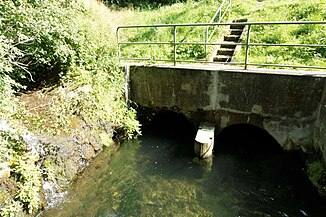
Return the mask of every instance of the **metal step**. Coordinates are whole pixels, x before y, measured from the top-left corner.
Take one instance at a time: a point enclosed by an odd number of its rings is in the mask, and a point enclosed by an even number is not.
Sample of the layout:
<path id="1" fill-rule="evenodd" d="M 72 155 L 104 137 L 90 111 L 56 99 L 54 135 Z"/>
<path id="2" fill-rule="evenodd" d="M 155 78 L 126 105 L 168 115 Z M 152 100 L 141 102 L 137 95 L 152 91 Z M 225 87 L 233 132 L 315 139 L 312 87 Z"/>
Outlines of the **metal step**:
<path id="1" fill-rule="evenodd" d="M 223 55 L 232 56 L 234 52 L 234 49 L 221 48 L 221 50 L 220 48 L 217 52 L 217 55 Z"/>
<path id="2" fill-rule="evenodd" d="M 234 24 L 230 25 L 230 27 L 231 31 L 233 29 L 242 29 L 246 26 L 243 24 Z"/>
<path id="3" fill-rule="evenodd" d="M 229 35 L 225 35 L 223 39 L 223 42 L 227 43 L 226 44 L 222 44 L 217 52 L 215 57 L 213 57 L 213 61 L 218 62 L 231 62 L 232 58 L 233 55 L 238 42 L 239 42 L 241 35 L 245 26 L 245 24 L 237 24 L 238 22 L 242 23 L 247 22 L 247 19 L 240 19 L 238 20 L 234 20 L 232 25 L 231 23 L 230 27 L 230 31 Z"/>
<path id="4" fill-rule="evenodd" d="M 232 21 L 234 23 L 236 24 L 234 24 L 230 25 L 230 29 L 242 29 L 246 26 L 243 24 L 241 24 L 237 25 L 236 23 L 242 23 L 247 22 L 247 19 L 240 19 Z"/>
<path id="5" fill-rule="evenodd" d="M 221 45 L 220 48 L 223 49 L 221 48 L 231 49 L 235 49 L 236 46 L 238 46 L 234 43 L 230 42 L 229 43 Z"/>
<path id="6" fill-rule="evenodd" d="M 240 37 L 241 33 L 242 35 L 243 29 L 232 29 L 231 28 L 230 35 L 239 35 Z"/>
<path id="7" fill-rule="evenodd" d="M 249 20 L 245 18 L 241 19 L 234 20 L 231 22 L 247 22 Z"/>
<path id="8" fill-rule="evenodd" d="M 214 57 L 213 60 L 213 61 L 218 62 L 231 62 L 231 60 L 232 56 L 224 55 L 218 55 Z"/>
<path id="9" fill-rule="evenodd" d="M 238 42 L 240 38 L 240 35 L 228 35 L 224 36 L 224 41 Z"/>

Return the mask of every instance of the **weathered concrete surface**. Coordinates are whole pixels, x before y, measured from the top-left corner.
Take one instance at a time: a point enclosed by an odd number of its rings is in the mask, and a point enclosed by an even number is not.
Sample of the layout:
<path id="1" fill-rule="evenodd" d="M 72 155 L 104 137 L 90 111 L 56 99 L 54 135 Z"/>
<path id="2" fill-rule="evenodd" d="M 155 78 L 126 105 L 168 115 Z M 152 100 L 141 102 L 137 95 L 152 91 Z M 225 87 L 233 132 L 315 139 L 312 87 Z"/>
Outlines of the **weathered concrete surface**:
<path id="1" fill-rule="evenodd" d="M 317 116 L 314 134 L 314 143 L 316 147 L 316 148 L 320 149 L 323 155 L 324 160 L 326 163 L 326 83 L 325 81 L 322 97 L 320 103 L 317 109 Z"/>
<path id="2" fill-rule="evenodd" d="M 324 90 L 324 102 L 325 100 L 325 84 L 326 74 L 307 72 L 276 71 L 272 70 L 266 71 L 248 71 L 229 69 L 213 69 L 173 67 L 130 66 L 130 89 L 129 98 L 143 108 L 165 109 L 182 113 L 191 121 L 196 124 L 203 121 L 215 123 L 217 132 L 223 128 L 232 124 L 247 123 L 260 127 L 266 130 L 280 143 L 283 148 L 292 148 L 301 146 L 304 150 L 314 148 L 313 139 L 318 138 L 318 147 L 324 147 L 321 143 L 326 139 L 317 135 L 320 130 L 325 133 L 325 107 L 321 107 L 321 100 Z M 317 131 L 315 125 L 319 126 Z"/>

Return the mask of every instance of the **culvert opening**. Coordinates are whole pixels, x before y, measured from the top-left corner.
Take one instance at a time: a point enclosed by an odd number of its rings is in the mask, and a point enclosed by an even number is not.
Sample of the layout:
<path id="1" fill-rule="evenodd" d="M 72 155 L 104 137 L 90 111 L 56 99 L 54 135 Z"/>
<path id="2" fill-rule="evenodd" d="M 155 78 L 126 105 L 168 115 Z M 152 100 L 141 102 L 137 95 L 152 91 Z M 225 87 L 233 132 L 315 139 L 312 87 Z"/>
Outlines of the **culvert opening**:
<path id="1" fill-rule="evenodd" d="M 261 155 L 269 156 L 281 153 L 282 149 L 280 145 L 273 136 L 272 136 L 265 130 L 259 127 L 253 125 L 247 124 L 236 124 L 223 128 L 221 132 L 217 135 L 215 148 L 215 152 L 219 152 L 244 155 L 249 157 Z"/>
<path id="2" fill-rule="evenodd" d="M 151 121 L 146 128 L 146 130 L 155 131 L 157 135 L 158 134 L 169 138 L 194 138 L 196 133 L 196 129 L 188 119 L 183 115 L 182 114 L 170 111 L 161 111 L 156 113 L 155 114 L 152 118 Z"/>
<path id="3" fill-rule="evenodd" d="M 184 156 L 194 156 L 194 141 L 196 134 L 196 129 L 188 119 L 183 115 L 175 112 L 169 111 L 161 111 L 156 113 L 151 117 L 151 121 L 145 126 L 143 128 L 143 134 L 150 134 L 167 141 L 169 140 L 173 140 L 175 145 L 177 155 Z"/>

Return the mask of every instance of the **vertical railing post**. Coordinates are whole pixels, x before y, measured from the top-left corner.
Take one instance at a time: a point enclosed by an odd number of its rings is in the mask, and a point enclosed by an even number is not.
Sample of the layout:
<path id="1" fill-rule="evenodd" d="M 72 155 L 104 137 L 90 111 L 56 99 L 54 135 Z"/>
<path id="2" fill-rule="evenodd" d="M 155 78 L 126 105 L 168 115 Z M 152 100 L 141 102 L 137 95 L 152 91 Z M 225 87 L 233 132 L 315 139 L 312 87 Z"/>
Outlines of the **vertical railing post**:
<path id="1" fill-rule="evenodd" d="M 249 51 L 250 37 L 250 32 L 251 26 L 249 23 L 247 33 L 246 47 L 245 62 L 245 67 L 244 67 L 246 71 L 248 62 Z"/>
<path id="2" fill-rule="evenodd" d="M 173 46 L 174 44 L 174 61 L 173 62 L 175 67 L 176 63 L 176 59 L 177 55 L 176 48 L 176 41 L 177 43 L 176 36 L 176 25 L 174 25 L 174 41 Z"/>
<path id="3" fill-rule="evenodd" d="M 230 8 L 232 4 L 232 0 L 229 1 L 228 9 L 228 14 L 229 12 L 228 17 L 230 17 L 230 13 L 231 9 L 230 11 L 229 8 Z"/>
<path id="4" fill-rule="evenodd" d="M 207 46 L 208 41 L 209 27 L 210 26 L 206 26 L 205 41 L 205 54 L 206 60 L 208 60 L 207 55 L 207 54 L 208 44 Z"/>
<path id="5" fill-rule="evenodd" d="M 127 106 L 129 107 L 130 105 L 130 101 L 129 90 L 130 74 L 130 65 L 125 65 L 125 81 L 126 79 L 125 84 L 125 101 Z"/>
<path id="6" fill-rule="evenodd" d="M 218 18 L 219 21 L 218 22 L 220 23 L 222 19 L 221 17 L 222 15 L 222 7 L 221 10 L 219 12 L 219 20 Z"/>
<path id="7" fill-rule="evenodd" d="M 121 64 L 121 52 L 120 37 L 120 33 L 119 32 L 120 28 L 118 26 L 117 31 L 117 38 L 118 50 L 118 54 L 119 64 Z"/>

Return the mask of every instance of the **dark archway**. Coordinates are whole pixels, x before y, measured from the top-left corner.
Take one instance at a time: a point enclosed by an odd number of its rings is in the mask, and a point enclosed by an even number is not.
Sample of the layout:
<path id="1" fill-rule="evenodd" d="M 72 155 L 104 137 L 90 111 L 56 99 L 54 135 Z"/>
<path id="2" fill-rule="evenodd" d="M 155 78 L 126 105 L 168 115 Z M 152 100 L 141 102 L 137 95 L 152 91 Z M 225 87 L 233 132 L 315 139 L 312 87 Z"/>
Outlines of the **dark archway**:
<path id="1" fill-rule="evenodd" d="M 253 125 L 247 124 L 235 124 L 227 127 L 221 130 L 221 131 L 217 136 L 215 142 L 215 153 L 220 152 L 246 156 L 251 157 L 265 156 L 269 156 L 277 154 L 283 151 L 280 145 L 273 136 L 272 136 L 265 130 L 259 127 Z"/>
<path id="2" fill-rule="evenodd" d="M 174 147 L 176 155 L 185 156 L 194 156 L 194 150 L 193 146 L 196 133 L 196 129 L 193 125 L 184 115 L 179 113 L 167 110 L 163 110 L 158 112 L 152 113 L 150 120 L 146 122 L 145 126 L 143 126 L 143 135 L 148 133 L 164 140 L 173 140 L 176 146 Z"/>
<path id="3" fill-rule="evenodd" d="M 196 133 L 196 129 L 188 119 L 182 114 L 166 110 L 165 110 L 158 112 L 153 115 L 149 124 L 146 128 L 150 130 L 154 130 L 157 133 L 166 137 L 189 137 L 194 138 Z"/>

